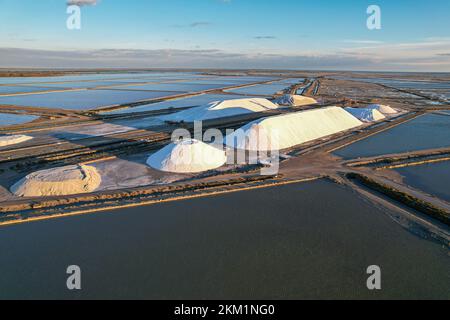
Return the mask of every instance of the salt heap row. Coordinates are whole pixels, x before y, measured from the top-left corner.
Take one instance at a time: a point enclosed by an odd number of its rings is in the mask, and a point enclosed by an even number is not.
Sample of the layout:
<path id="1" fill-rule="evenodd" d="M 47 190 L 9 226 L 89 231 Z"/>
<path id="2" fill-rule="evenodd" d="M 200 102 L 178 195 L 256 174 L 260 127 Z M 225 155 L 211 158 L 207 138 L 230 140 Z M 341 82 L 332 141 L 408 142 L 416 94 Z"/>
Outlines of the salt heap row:
<path id="1" fill-rule="evenodd" d="M 170 144 L 152 155 L 148 158 L 147 163 L 150 167 L 164 172 L 181 173 L 196 173 L 211 170 L 222 166 L 226 161 L 226 154 L 222 146 L 212 146 L 194 139 L 185 139 Z M 280 105 L 285 106 L 298 106 L 317 103 L 314 99 L 310 98 L 293 95 L 285 95 L 275 100 L 276 104 L 264 98 L 237 99 L 218 101 L 209 103 L 203 106 L 191 108 L 177 113 L 161 117 L 161 120 L 173 122 L 186 122 L 201 121 L 221 118 L 256 112 L 261 112 L 278 109 Z"/>
<path id="2" fill-rule="evenodd" d="M 285 95 L 276 99 L 272 102 L 267 99 L 263 98 L 232 99 L 212 102 L 202 106 L 195 107 L 172 114 L 160 117 L 158 118 L 161 120 L 171 122 L 186 122 L 203 121 L 228 117 L 267 111 L 279 109 L 280 107 L 301 106 L 316 104 L 317 102 L 315 99 L 297 95 Z"/>
<path id="3" fill-rule="evenodd" d="M 391 116 L 399 112 L 389 106 L 376 104 L 372 104 L 365 108 L 356 108 L 348 107 L 344 109 L 360 120 L 364 122 L 373 122 L 382 120 L 386 118 L 386 116 Z"/>
<path id="4" fill-rule="evenodd" d="M 354 128 L 362 125 L 362 122 L 343 109 L 338 107 L 326 108 L 304 111 L 268 117 L 251 122 L 233 133 L 225 137 L 226 146 L 236 149 L 255 151 L 270 151 L 284 149 Z M 214 169 L 223 165 L 226 160 L 226 154 L 222 146 L 212 146 L 193 139 L 185 139 L 168 145 L 148 158 L 147 165 L 161 171 L 179 173 L 195 173 Z"/>
<path id="5" fill-rule="evenodd" d="M 264 98 L 251 98 L 249 99 L 239 99 L 225 100 L 212 102 L 202 106 L 195 107 L 172 114 L 171 114 L 158 118 L 164 121 L 177 122 L 186 122 L 203 121 L 234 116 L 251 113 L 268 111 L 269 110 L 274 110 L 279 108 L 279 106 Z"/>
<path id="6" fill-rule="evenodd" d="M 297 112 L 268 117 L 251 122 L 225 138 L 226 145 L 235 149 L 258 151 L 280 150 L 324 137 L 360 126 L 363 123 L 342 108 L 334 107 Z M 83 193 L 95 191 L 101 185 L 101 177 L 95 167 L 84 165 L 75 165 L 39 171 L 28 175 L 11 187 L 11 191 L 18 196 L 56 196 Z M 223 166 L 227 159 L 223 145 L 217 146 L 210 145 L 194 139 L 186 139 L 170 144 L 152 155 L 146 160 L 149 166 L 160 171 L 178 173 L 195 173 L 207 171 Z M 211 119 L 233 115 L 277 109 L 279 106 L 265 99 L 254 98 L 215 102 L 202 107 L 194 108 L 176 114 L 170 119 L 175 120 L 191 121 Z M 299 102 L 294 99 L 288 99 L 277 102 L 291 105 Z"/>
<path id="7" fill-rule="evenodd" d="M 328 107 L 324 108 L 297 112 L 264 118 L 249 123 L 226 137 L 226 144 L 235 149 L 241 149 L 255 151 L 260 151 L 279 150 L 288 148 L 360 126 L 363 123 L 340 107 Z"/>

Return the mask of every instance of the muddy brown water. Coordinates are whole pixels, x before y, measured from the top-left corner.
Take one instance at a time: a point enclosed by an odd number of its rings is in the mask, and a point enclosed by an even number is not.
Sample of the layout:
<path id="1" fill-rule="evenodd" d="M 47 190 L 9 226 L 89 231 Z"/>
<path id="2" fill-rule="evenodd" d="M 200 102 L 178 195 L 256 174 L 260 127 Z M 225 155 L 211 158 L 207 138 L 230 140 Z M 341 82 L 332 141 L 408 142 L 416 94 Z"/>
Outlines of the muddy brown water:
<path id="1" fill-rule="evenodd" d="M 450 298 L 450 262 L 449 251 L 437 243 L 422 239 L 397 224 L 383 211 L 348 189 L 326 181 L 315 181 L 201 198 L 9 226 L 0 228 L 0 298 L 61 298 L 66 299 L 87 298 L 210 299 L 250 299 L 355 298 L 360 299 L 383 298 Z M 66 267 L 77 264 L 81 269 L 81 291 L 69 291 L 66 287 Z M 368 265 L 381 266 L 382 291 L 369 291 L 366 286 Z"/>

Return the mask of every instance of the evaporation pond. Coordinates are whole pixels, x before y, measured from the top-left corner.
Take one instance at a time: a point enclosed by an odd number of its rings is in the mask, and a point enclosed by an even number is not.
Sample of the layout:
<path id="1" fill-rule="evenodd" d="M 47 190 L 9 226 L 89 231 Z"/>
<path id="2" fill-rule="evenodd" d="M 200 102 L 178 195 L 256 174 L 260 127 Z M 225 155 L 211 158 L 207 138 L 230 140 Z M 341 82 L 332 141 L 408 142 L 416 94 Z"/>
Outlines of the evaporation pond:
<path id="1" fill-rule="evenodd" d="M 272 95 L 276 93 L 289 87 L 291 85 L 287 84 L 281 84 L 278 83 L 274 84 L 264 84 L 256 85 L 240 88 L 228 90 L 226 91 L 228 92 L 240 94 L 244 94 L 251 95 L 251 94 L 258 95 Z"/>
<path id="2" fill-rule="evenodd" d="M 189 299 L 367 299 L 375 297 L 381 299 L 450 299 L 450 262 L 449 251 L 438 243 L 420 238 L 393 221 L 388 214 L 348 189 L 326 181 L 316 181 L 308 183 L 286 185 L 152 205 L 0 227 L 0 289 L 0 299 L 33 299 L 73 298 L 75 294 L 78 299 Z M 66 289 L 66 267 L 73 264 L 80 266 L 82 277 L 82 290 L 74 293 Z M 366 288 L 368 266 L 375 264 L 382 268 L 383 290 L 374 293 Z"/>
<path id="3" fill-rule="evenodd" d="M 346 159 L 375 156 L 386 154 L 401 153 L 412 151 L 446 147 L 450 146 L 450 117 L 444 115 L 430 114 L 419 117 L 411 121 L 404 123 L 393 128 L 352 144 L 342 149 L 336 151 L 335 154 Z"/>
<path id="4" fill-rule="evenodd" d="M 445 161 L 443 162 L 426 164 L 418 166 L 413 166 L 396 169 L 404 178 L 405 183 L 415 188 L 423 191 L 429 194 L 434 195 L 446 201 L 450 202 L 450 190 L 449 186 L 450 176 L 450 161 Z"/>
<path id="5" fill-rule="evenodd" d="M 98 107 L 129 103 L 150 99 L 164 97 L 173 95 L 173 92 L 160 92 L 138 91 L 104 90 L 79 90 L 75 91 L 56 92 L 41 94 L 34 94 L 15 96 L 0 97 L 0 104 L 22 105 L 26 106 L 52 108 L 56 108 L 76 110 L 84 110 L 98 108 Z"/>
<path id="6" fill-rule="evenodd" d="M 115 110 L 107 112 L 102 112 L 105 114 L 123 114 L 141 112 L 153 111 L 166 109 L 173 108 L 178 108 L 199 106 L 205 104 L 212 102 L 222 100 L 247 98 L 244 96 L 228 94 L 202 94 L 194 96 L 155 103 L 131 108 Z"/>
<path id="7" fill-rule="evenodd" d="M 82 81 L 80 82 L 72 82 L 50 83 L 43 83 L 40 85 L 44 86 L 56 88 L 66 88 L 71 89 L 71 88 L 75 89 L 92 88 L 104 86 L 115 86 L 123 84 L 119 82 L 107 81 Z"/>
<path id="8" fill-rule="evenodd" d="M 180 82 L 175 82 L 171 83 L 160 83 L 141 85 L 134 85 L 118 86 L 114 89 L 131 90 L 154 90 L 167 91 L 190 92 L 195 92 L 226 87 L 230 85 L 224 84 L 195 84 Z"/>
<path id="9" fill-rule="evenodd" d="M 23 86 L 0 86 L 0 96 L 3 95 L 19 94 L 23 93 L 42 92 L 55 90 L 57 90 L 49 87 L 43 87 Z M 41 85 L 45 86 L 44 84 Z"/>
<path id="10" fill-rule="evenodd" d="M 10 114 L 4 113 L 0 113 L 0 126 L 7 126 L 21 124 L 29 122 L 34 120 L 38 118 L 37 116 L 27 115 Z"/>

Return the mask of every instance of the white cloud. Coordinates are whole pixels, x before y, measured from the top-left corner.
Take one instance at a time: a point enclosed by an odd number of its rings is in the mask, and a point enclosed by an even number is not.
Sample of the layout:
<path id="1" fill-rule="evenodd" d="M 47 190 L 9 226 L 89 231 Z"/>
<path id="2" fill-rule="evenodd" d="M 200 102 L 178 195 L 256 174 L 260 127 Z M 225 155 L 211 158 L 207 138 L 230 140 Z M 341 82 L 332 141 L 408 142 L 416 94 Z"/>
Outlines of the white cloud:
<path id="1" fill-rule="evenodd" d="M 305 69 L 340 70 L 406 71 L 450 71 L 450 58 L 446 53 L 450 52 L 450 42 L 429 42 L 425 43 L 415 43 L 386 44 L 360 47 L 356 48 L 345 48 L 333 53 L 299 52 L 295 54 L 267 53 L 247 53 L 210 49 L 205 50 L 161 49 L 111 49 L 89 50 L 45 50 L 14 48 L 0 48 L 0 67 L 83 68 L 150 68 L 154 67 L 169 68 L 237 68 Z"/>
<path id="2" fill-rule="evenodd" d="M 111 68 L 115 67 L 130 68 L 160 67 L 171 68 L 191 67 L 196 68 L 252 68 L 298 69 L 302 68 L 319 69 L 360 69 L 372 63 L 367 59 L 341 55 L 299 55 L 261 54 L 249 54 L 229 52 L 214 49 L 204 50 L 182 50 L 176 49 L 142 50 L 112 49 L 75 51 L 57 51 L 9 48 L 0 48 L 1 61 L 0 67 L 17 67 L 70 68 L 74 67 L 81 68 Z"/>

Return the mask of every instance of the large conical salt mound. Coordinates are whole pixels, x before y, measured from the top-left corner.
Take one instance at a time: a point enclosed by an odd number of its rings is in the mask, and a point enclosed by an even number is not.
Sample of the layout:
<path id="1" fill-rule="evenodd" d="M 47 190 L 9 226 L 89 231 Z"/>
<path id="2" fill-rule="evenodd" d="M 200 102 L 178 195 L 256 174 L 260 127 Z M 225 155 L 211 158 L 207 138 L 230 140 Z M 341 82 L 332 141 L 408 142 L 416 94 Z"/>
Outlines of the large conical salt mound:
<path id="1" fill-rule="evenodd" d="M 382 120 L 386 118 L 382 113 L 375 109 L 363 108 L 355 108 L 347 107 L 349 108 L 345 108 L 345 110 L 361 121 L 366 122 L 373 122 Z"/>
<path id="2" fill-rule="evenodd" d="M 99 186 L 101 182 L 101 178 L 95 167 L 84 165 L 71 165 L 62 167 L 49 169 L 35 172 L 28 175 L 19 181 L 11 187 L 11 192 L 18 196 L 30 197 L 49 196 L 56 196 L 77 194 L 91 192 L 95 191 Z"/>
<path id="3" fill-rule="evenodd" d="M 337 107 L 329 107 L 327 108 L 317 109 L 292 113 L 260 119 L 249 123 L 226 137 L 226 144 L 236 149 L 242 149 L 254 151 L 259 151 L 280 150 L 288 148 L 344 131 L 360 126 L 362 122 L 341 108 Z"/>
<path id="4" fill-rule="evenodd" d="M 149 157 L 146 163 L 151 167 L 164 172 L 181 173 L 196 173 L 211 170 L 220 167 L 225 163 L 227 158 L 224 150 L 210 145 L 194 139 L 184 139 L 170 144 Z"/>
<path id="5" fill-rule="evenodd" d="M 394 114 L 398 113 L 397 110 L 393 109 L 392 107 L 385 105 L 376 104 L 372 104 L 367 107 L 369 109 L 373 109 L 378 111 L 382 113 L 382 114 L 386 114 L 391 115 L 389 114 Z"/>
<path id="6" fill-rule="evenodd" d="M 202 106 L 192 108 L 168 115 L 159 118 L 165 121 L 179 122 L 183 121 L 186 122 L 201 121 L 221 118 L 256 112 L 261 112 L 278 108 L 280 107 L 265 98 L 250 98 L 248 99 L 235 99 L 218 101 L 212 102 Z"/>
<path id="7" fill-rule="evenodd" d="M 4 136 L 0 136 L 0 147 L 18 144 L 32 139 L 34 138 L 29 136 L 23 135 L 6 135 Z"/>
<path id="8" fill-rule="evenodd" d="M 295 95 L 287 94 L 282 96 L 275 99 L 274 102 L 275 103 L 282 106 L 304 106 L 308 105 L 317 104 L 318 102 L 313 98 L 308 97 L 299 95 Z"/>

